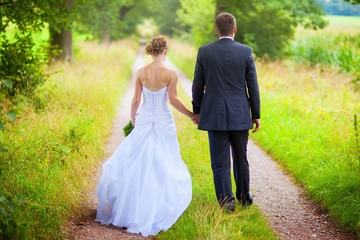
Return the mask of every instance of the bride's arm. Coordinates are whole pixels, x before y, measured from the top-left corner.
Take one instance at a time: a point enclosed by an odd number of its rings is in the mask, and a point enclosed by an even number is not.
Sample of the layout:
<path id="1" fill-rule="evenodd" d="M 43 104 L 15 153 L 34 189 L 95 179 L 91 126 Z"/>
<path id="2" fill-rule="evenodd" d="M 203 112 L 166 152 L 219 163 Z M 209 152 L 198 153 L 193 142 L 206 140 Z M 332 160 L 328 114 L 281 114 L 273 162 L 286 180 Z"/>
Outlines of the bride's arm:
<path id="1" fill-rule="evenodd" d="M 169 101 L 173 107 L 183 114 L 193 119 L 196 116 L 192 112 L 188 110 L 178 98 L 177 95 L 177 86 L 178 78 L 176 73 L 174 71 L 168 86 L 168 91 Z"/>
<path id="2" fill-rule="evenodd" d="M 135 83 L 135 87 L 134 94 L 131 105 L 131 119 L 133 123 L 134 127 L 135 125 L 135 117 L 139 107 L 141 101 L 142 85 L 138 73 L 136 79 Z"/>

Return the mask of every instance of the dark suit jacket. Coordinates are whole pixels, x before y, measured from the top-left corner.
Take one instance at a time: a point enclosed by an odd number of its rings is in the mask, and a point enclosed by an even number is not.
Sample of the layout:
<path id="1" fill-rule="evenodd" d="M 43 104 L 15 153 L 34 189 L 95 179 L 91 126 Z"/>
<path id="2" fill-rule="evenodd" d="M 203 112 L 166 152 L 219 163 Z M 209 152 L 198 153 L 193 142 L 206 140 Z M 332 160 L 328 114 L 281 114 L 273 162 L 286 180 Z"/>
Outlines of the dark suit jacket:
<path id="1" fill-rule="evenodd" d="M 198 128 L 202 130 L 224 131 L 237 130 L 248 130 L 254 127 L 251 119 L 260 119 L 260 98 L 256 70 L 251 48 L 228 38 L 224 38 L 213 43 L 200 47 L 198 53 L 192 89 L 192 97 L 193 111 L 200 114 L 200 121 Z"/>

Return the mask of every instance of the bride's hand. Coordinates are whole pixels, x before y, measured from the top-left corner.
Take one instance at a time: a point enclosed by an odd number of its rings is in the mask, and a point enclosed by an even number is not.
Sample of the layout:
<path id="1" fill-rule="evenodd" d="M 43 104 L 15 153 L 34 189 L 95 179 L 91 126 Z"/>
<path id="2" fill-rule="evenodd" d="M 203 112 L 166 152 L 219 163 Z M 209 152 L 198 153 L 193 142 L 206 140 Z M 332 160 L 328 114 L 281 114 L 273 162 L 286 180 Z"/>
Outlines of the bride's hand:
<path id="1" fill-rule="evenodd" d="M 192 122 L 195 124 L 199 124 L 199 119 L 200 121 L 199 114 L 196 114 L 192 113 L 191 117 L 190 117 Z"/>

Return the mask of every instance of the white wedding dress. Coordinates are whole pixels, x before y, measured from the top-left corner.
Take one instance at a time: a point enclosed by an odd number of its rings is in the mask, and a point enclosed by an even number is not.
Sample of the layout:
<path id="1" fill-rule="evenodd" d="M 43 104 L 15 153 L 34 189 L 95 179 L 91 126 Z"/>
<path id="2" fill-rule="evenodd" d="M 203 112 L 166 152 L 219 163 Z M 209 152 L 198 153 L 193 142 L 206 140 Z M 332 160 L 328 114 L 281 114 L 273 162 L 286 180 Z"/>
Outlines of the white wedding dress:
<path id="1" fill-rule="evenodd" d="M 136 120 L 136 126 L 130 134 L 124 139 L 115 152 L 103 165 L 103 170 L 96 193 L 99 199 L 96 220 L 104 224 L 110 224 L 120 227 L 126 227 L 128 232 L 135 233 L 140 233 L 144 236 L 155 235 L 170 228 L 187 208 L 192 198 L 192 188 L 190 175 L 186 165 L 181 159 L 174 119 L 168 103 L 167 86 L 154 93 L 143 86 L 143 96 L 144 100 Z"/>

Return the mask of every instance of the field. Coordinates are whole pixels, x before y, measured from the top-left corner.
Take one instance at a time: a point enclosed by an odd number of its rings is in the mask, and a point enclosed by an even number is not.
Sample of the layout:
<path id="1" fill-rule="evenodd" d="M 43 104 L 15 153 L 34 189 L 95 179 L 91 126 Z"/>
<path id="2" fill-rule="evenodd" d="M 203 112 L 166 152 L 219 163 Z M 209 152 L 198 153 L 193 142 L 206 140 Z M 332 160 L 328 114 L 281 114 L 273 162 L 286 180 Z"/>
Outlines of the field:
<path id="1" fill-rule="evenodd" d="M 327 15 L 326 18 L 329 24 L 328 25 L 325 29 L 319 30 L 313 30 L 305 29 L 301 27 L 298 28 L 296 32 L 296 38 L 299 38 L 305 35 L 317 35 L 325 33 L 330 33 L 337 34 L 341 33 L 353 35 L 354 34 L 358 34 L 360 30 L 360 22 L 359 17 L 353 16 L 343 16 Z"/>

